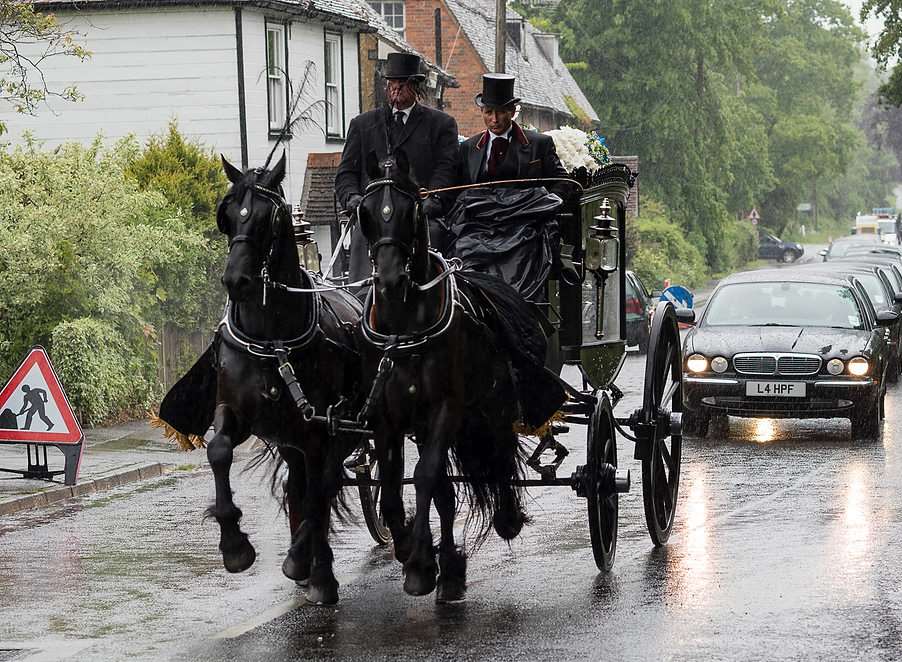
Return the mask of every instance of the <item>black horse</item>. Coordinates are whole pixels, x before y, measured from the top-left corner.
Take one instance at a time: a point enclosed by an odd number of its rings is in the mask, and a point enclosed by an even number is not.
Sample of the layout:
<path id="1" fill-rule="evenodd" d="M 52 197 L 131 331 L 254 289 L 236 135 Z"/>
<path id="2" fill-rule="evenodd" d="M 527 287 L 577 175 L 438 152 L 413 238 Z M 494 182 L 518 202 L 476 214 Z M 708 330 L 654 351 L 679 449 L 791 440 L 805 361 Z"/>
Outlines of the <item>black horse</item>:
<path id="1" fill-rule="evenodd" d="M 256 552 L 239 526 L 242 511 L 233 503 L 229 474 L 234 448 L 253 434 L 276 446 L 289 469 L 286 497 L 294 540 L 282 567 L 285 575 L 298 581 L 310 578 L 307 599 L 313 603 L 332 604 L 338 600 L 338 585 L 332 570 L 333 555 L 328 540 L 331 506 L 340 489 L 342 461 L 354 446 L 355 440 L 329 436 L 324 426 L 311 419 L 346 396 L 350 399 L 359 387 L 360 358 L 354 347 L 353 331 L 361 315 L 358 301 L 343 292 L 314 292 L 316 279 L 300 267 L 292 232 L 290 212 L 279 187 L 285 173 L 285 156 L 270 170 L 240 171 L 223 159 L 223 166 L 232 186 L 217 209 L 218 229 L 229 237 L 229 255 L 222 281 L 230 294 L 226 314 L 220 328 L 215 362 L 217 390 L 213 437 L 206 452 L 215 477 L 216 499 L 209 512 L 220 523 L 222 561 L 229 572 L 242 572 L 255 561 Z"/>
<path id="2" fill-rule="evenodd" d="M 521 477 L 521 448 L 513 426 L 522 416 L 509 349 L 497 328 L 510 320 L 499 320 L 498 299 L 491 300 L 474 281 L 489 279 L 507 298 L 509 316 L 521 320 L 525 342 L 542 332 L 521 298 L 507 285 L 489 276 L 455 274 L 439 255 L 430 251 L 427 225 L 405 155 L 400 153 L 381 162 L 371 153 L 366 164 L 371 181 L 358 211 L 361 230 L 369 242 L 374 277 L 361 323 L 365 383 L 374 383 L 365 414 L 374 432 L 377 457 L 383 469 L 382 511 L 394 539 L 396 556 L 405 566 L 405 590 L 412 595 L 426 595 L 438 586 L 438 601 L 461 600 L 465 593 L 466 561 L 454 541 L 453 522 L 457 504 L 455 491 L 448 475 L 449 452 L 466 478 L 466 496 L 477 525 L 477 541 L 483 540 L 493 526 L 498 535 L 507 541 L 517 536 L 527 519 L 523 506 L 522 490 L 511 483 Z M 421 455 L 414 471 L 416 510 L 412 525 L 405 524 L 399 459 L 405 432 L 413 432 Z M 440 517 L 441 533 L 437 567 L 429 521 L 430 506 L 433 500 Z M 562 393 L 542 415 L 550 415 L 562 401 Z"/>

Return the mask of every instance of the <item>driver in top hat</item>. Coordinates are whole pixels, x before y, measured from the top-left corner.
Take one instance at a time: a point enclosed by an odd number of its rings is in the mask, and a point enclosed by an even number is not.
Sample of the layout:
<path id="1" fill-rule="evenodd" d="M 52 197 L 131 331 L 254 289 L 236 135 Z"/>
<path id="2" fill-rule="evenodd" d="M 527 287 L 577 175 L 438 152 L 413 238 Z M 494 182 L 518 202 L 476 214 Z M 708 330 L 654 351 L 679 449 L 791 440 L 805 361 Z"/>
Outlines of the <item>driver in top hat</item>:
<path id="1" fill-rule="evenodd" d="M 396 150 L 403 150 L 409 159 L 412 179 L 420 186 L 429 189 L 453 186 L 456 182 L 457 167 L 458 131 L 456 122 L 451 116 L 421 103 L 426 91 L 421 59 L 417 55 L 405 53 L 390 53 L 382 76 L 386 79 L 386 105 L 359 115 L 351 121 L 335 181 L 336 194 L 340 204 L 354 216 L 369 181 L 365 166 L 367 155 L 373 150 L 381 161 Z M 351 281 L 358 281 L 370 275 L 372 269 L 369 261 L 367 241 L 360 231 L 352 234 L 349 276 Z M 441 218 L 450 202 L 449 196 L 434 195 L 423 201 L 423 210 L 428 219 Z"/>
<path id="2" fill-rule="evenodd" d="M 486 130 L 469 138 L 460 145 L 459 164 L 461 185 L 496 181 L 505 179 L 567 177 L 568 173 L 561 163 L 551 137 L 537 132 L 523 129 L 513 120 L 520 100 L 514 96 L 515 76 L 498 73 L 483 74 L 483 91 L 474 99 L 481 112 Z M 558 186 L 550 185 L 549 190 L 557 193 Z"/>

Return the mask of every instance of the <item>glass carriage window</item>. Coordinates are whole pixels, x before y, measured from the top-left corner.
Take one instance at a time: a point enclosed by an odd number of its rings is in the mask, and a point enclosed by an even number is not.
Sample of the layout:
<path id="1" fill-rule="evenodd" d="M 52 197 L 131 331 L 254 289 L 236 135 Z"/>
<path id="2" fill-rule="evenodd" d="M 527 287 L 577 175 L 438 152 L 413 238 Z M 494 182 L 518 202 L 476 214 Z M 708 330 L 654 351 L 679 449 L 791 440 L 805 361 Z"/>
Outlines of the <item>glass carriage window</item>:
<path id="1" fill-rule="evenodd" d="M 381 15 L 387 24 L 399 33 L 403 35 L 405 27 L 404 2 L 398 0 L 374 1 L 369 2 L 370 6 Z"/>
<path id="2" fill-rule="evenodd" d="M 326 94 L 325 98 L 326 104 L 326 132 L 328 136 L 337 137 L 343 136 L 343 79 L 341 45 L 342 41 L 341 35 L 327 33 L 325 39 L 325 74 Z"/>
<path id="3" fill-rule="evenodd" d="M 267 23 L 266 28 L 266 58 L 269 129 L 277 131 L 283 127 L 285 121 L 287 106 L 286 38 L 284 25 Z"/>

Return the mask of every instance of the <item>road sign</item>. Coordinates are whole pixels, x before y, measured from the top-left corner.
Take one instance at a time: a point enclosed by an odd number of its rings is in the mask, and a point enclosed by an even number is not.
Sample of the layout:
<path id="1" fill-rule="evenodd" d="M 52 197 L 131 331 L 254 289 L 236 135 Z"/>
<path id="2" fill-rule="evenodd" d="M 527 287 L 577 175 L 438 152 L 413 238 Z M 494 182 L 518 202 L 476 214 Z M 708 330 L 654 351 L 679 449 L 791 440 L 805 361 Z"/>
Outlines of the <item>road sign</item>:
<path id="1" fill-rule="evenodd" d="M 676 308 L 693 308 L 693 294 L 685 287 L 677 285 L 673 285 L 664 290 L 660 296 L 660 301 L 669 301 L 673 303 Z"/>
<path id="2" fill-rule="evenodd" d="M 753 207 L 753 208 L 747 217 L 747 218 L 753 222 L 753 224 L 757 224 L 757 222 L 760 218 L 759 212 L 758 212 L 756 208 Z"/>
<path id="3" fill-rule="evenodd" d="M 797 207 L 797 211 L 802 212 L 808 212 L 812 211 L 812 204 L 810 203 L 800 203 Z"/>
<path id="4" fill-rule="evenodd" d="M 60 445 L 77 445 L 83 441 L 83 433 L 43 347 L 33 347 L 0 393 L 0 441 Z"/>

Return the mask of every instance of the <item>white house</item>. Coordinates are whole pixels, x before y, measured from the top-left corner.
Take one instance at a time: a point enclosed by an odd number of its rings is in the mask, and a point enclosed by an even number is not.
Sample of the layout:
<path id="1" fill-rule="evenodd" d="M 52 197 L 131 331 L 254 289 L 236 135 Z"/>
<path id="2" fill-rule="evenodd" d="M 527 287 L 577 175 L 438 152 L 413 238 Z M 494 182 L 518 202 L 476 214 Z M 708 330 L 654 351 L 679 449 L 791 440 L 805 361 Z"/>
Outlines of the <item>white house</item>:
<path id="1" fill-rule="evenodd" d="M 308 152 L 341 151 L 347 124 L 360 110 L 358 43 L 361 32 L 373 32 L 356 0 L 69 0 L 35 0 L 37 10 L 54 13 L 68 27 L 83 35 L 82 44 L 93 53 L 87 61 L 53 59 L 44 71 L 50 87 L 61 88 L 74 83 L 85 98 L 77 103 L 54 100 L 35 117 L 10 113 L 3 117 L 10 131 L 4 138 L 16 142 L 26 130 L 51 147 L 65 141 L 90 142 L 99 133 L 112 140 L 132 133 L 140 139 L 163 132 L 171 119 L 176 118 L 181 131 L 245 167 L 263 164 L 275 141 L 290 102 L 290 89 L 296 92 L 309 68 L 311 74 L 305 91 L 307 103 L 320 101 L 312 116 L 319 126 L 302 129 L 285 142 L 288 162 L 285 190 L 291 204 L 300 200 Z M 325 227 L 317 238 L 328 251 L 328 233 Z"/>

